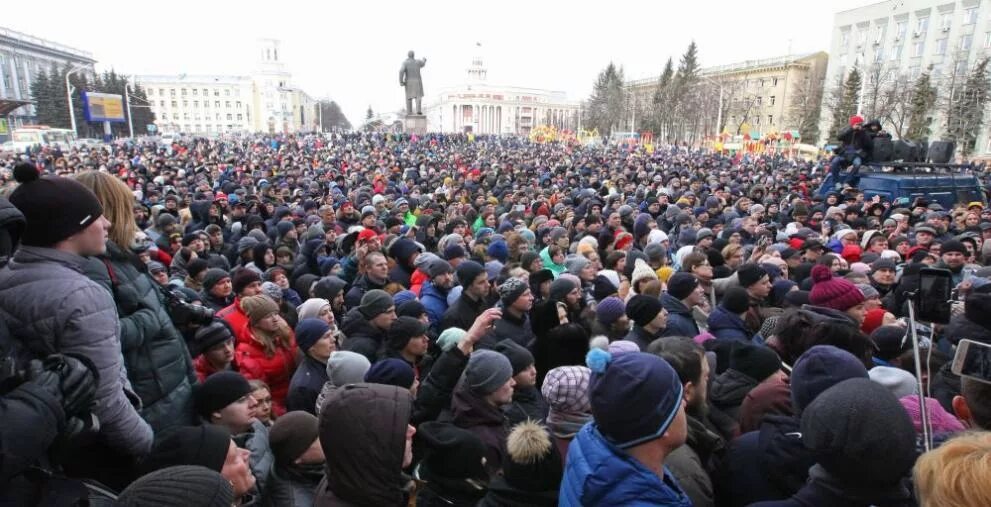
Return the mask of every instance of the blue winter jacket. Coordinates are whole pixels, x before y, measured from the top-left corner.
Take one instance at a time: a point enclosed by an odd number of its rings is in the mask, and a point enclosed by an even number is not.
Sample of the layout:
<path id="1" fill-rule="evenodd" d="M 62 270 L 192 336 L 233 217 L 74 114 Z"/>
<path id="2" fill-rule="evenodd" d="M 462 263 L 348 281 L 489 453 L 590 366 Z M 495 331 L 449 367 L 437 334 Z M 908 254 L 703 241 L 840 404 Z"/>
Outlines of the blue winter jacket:
<path id="1" fill-rule="evenodd" d="M 662 306 L 668 311 L 668 315 L 666 327 L 662 333 L 662 336 L 675 336 L 694 337 L 700 333 L 698 326 L 694 319 L 692 312 L 682 301 L 666 293 L 661 296 Z"/>
<path id="2" fill-rule="evenodd" d="M 594 423 L 588 423 L 579 432 L 569 446 L 565 471 L 559 495 L 559 506 L 597 506 L 602 505 L 691 507 L 692 503 L 666 468 L 663 481 L 631 456 L 607 442 L 597 429 Z"/>
<path id="3" fill-rule="evenodd" d="M 710 315 L 707 320 L 708 326 L 708 332 L 718 339 L 727 340 L 750 341 L 754 334 L 747 327 L 743 319 L 738 315 L 732 313 L 721 306 L 717 306 Z"/>
<path id="4" fill-rule="evenodd" d="M 422 284 L 419 298 L 426 310 L 430 323 L 430 328 L 435 330 L 438 326 L 449 306 L 447 302 L 447 294 L 450 290 L 443 290 L 434 285 L 431 281 L 427 281 Z"/>

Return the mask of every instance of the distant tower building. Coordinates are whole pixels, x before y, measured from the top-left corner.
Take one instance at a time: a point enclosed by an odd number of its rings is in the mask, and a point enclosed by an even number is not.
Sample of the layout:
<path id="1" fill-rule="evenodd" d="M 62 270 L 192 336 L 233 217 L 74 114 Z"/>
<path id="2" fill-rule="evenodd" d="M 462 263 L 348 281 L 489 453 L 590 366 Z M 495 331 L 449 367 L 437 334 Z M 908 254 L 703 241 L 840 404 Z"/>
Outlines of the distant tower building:
<path id="1" fill-rule="evenodd" d="M 483 61 L 483 57 L 481 53 L 481 44 L 476 42 L 476 54 L 473 56 L 471 64 L 467 71 L 468 75 L 468 83 L 478 83 L 485 82 L 487 78 L 487 70 L 484 65 Z"/>
<path id="2" fill-rule="evenodd" d="M 289 131 L 293 121 L 292 101 L 290 96 L 291 80 L 291 74 L 281 59 L 280 41 L 275 39 L 262 38 L 257 40 L 257 46 L 259 58 L 254 79 L 258 92 L 255 97 L 257 102 L 254 107 L 259 113 L 261 131 L 280 132 Z"/>

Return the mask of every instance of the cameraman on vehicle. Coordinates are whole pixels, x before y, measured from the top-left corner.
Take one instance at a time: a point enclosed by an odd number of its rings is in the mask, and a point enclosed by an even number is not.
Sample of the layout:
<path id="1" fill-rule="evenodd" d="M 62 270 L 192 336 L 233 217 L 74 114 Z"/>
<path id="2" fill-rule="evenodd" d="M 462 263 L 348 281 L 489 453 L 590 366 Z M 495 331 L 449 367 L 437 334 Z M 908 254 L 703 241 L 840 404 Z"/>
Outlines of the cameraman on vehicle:
<path id="1" fill-rule="evenodd" d="M 849 121 L 849 127 L 845 128 L 838 133 L 837 137 L 841 144 L 836 150 L 836 154 L 830 164 L 830 171 L 836 190 L 843 189 L 843 183 L 840 177 L 840 172 L 848 167 L 852 167 L 851 171 L 846 180 L 849 186 L 855 188 L 859 182 L 859 171 L 862 163 L 870 161 L 873 148 L 873 137 L 869 131 L 864 128 L 864 118 L 859 115 L 853 115 Z M 880 128 L 880 123 L 875 121 L 871 124 L 877 123 L 875 127 Z"/>

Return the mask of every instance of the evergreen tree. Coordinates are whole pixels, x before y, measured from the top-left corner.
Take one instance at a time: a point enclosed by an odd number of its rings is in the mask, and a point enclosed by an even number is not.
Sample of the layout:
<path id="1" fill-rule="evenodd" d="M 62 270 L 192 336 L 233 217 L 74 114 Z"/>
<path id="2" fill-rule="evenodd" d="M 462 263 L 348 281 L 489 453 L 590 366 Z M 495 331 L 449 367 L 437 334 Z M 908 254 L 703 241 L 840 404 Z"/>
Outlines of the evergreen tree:
<path id="1" fill-rule="evenodd" d="M 37 124 L 48 125 L 51 118 L 51 110 L 53 105 L 50 99 L 49 95 L 51 87 L 48 75 L 43 68 L 36 76 L 30 87 L 30 93 L 34 103 L 35 115 Z"/>
<path id="2" fill-rule="evenodd" d="M 951 102 L 947 117 L 947 129 L 943 136 L 950 140 L 955 141 L 962 155 L 969 156 L 973 151 L 976 145 L 977 135 L 983 123 L 983 118 L 991 85 L 989 80 L 987 68 L 989 60 L 985 58 L 975 65 L 962 87 L 950 98 Z"/>
<path id="3" fill-rule="evenodd" d="M 920 75 L 914 84 L 909 103 L 908 126 L 905 136 L 906 139 L 915 140 L 927 139 L 931 133 L 930 124 L 930 113 L 936 102 L 937 95 L 935 87 L 931 84 L 931 78 L 929 72 L 931 68 Z"/>
<path id="4" fill-rule="evenodd" d="M 697 81 L 700 68 L 698 60 L 697 48 L 696 43 L 692 41 L 680 59 L 678 70 L 678 86 L 683 88 L 692 85 Z"/>
<path id="5" fill-rule="evenodd" d="M 131 112 L 135 136 L 148 133 L 147 126 L 153 124 L 156 119 L 150 105 L 145 89 L 139 84 L 135 83 L 130 94 Z"/>
<path id="6" fill-rule="evenodd" d="M 68 69 L 64 67 L 60 69 L 57 65 L 53 63 L 49 71 L 49 87 L 47 95 L 49 103 L 48 110 L 49 118 L 46 124 L 54 128 L 69 128 L 70 124 L 65 84 L 65 73 Z"/>
<path id="7" fill-rule="evenodd" d="M 663 69 L 652 97 L 651 106 L 652 113 L 649 128 L 657 133 L 658 137 L 663 139 L 669 117 L 667 106 L 671 85 L 674 75 L 673 63 L 672 58 L 669 57 Z"/>
<path id="8" fill-rule="evenodd" d="M 625 85 L 622 68 L 617 68 L 611 61 L 608 66 L 600 72 L 593 87 L 593 92 L 588 102 L 587 112 L 589 128 L 597 128 L 601 135 L 608 135 L 618 126 L 625 116 L 627 110 Z"/>
<path id="9" fill-rule="evenodd" d="M 370 104 L 366 112 L 366 120 L 371 120 L 374 116 L 373 110 Z"/>
<path id="10" fill-rule="evenodd" d="M 839 101 L 832 110 L 832 122 L 829 133 L 829 139 L 833 141 L 841 130 L 849 125 L 849 118 L 856 114 L 861 84 L 861 76 L 856 66 L 850 72 L 844 84 Z"/>
<path id="11" fill-rule="evenodd" d="M 338 104 L 334 101 L 322 101 L 318 104 L 321 109 L 321 113 L 323 125 L 322 126 L 324 130 L 337 129 L 341 129 L 348 130 L 352 128 L 352 125 L 346 117 Z"/>

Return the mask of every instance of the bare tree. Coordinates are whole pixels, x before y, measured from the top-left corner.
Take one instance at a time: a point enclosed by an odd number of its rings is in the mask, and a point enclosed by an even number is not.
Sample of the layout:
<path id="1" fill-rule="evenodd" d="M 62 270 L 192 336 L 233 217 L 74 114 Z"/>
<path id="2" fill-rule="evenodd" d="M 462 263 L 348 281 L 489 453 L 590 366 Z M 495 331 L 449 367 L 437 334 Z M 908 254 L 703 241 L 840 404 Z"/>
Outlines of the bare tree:
<path id="1" fill-rule="evenodd" d="M 882 119 L 890 115 L 891 99 L 888 93 L 889 88 L 897 77 L 897 72 L 882 62 L 878 62 L 866 68 L 862 76 L 863 82 L 863 90 L 861 116 L 870 119 Z"/>
<path id="2" fill-rule="evenodd" d="M 825 66 L 818 66 L 814 71 L 807 74 L 804 79 L 797 83 L 792 94 L 792 100 L 788 107 L 786 124 L 798 130 L 801 138 L 807 142 L 815 143 L 819 136 L 819 124 L 822 108 L 825 89 Z"/>
<path id="3" fill-rule="evenodd" d="M 914 84 L 907 74 L 899 73 L 893 77 L 884 92 L 886 96 L 885 102 L 887 106 L 882 116 L 873 117 L 882 121 L 884 127 L 897 138 L 904 138 L 907 132 L 912 112 L 912 105 Z"/>

